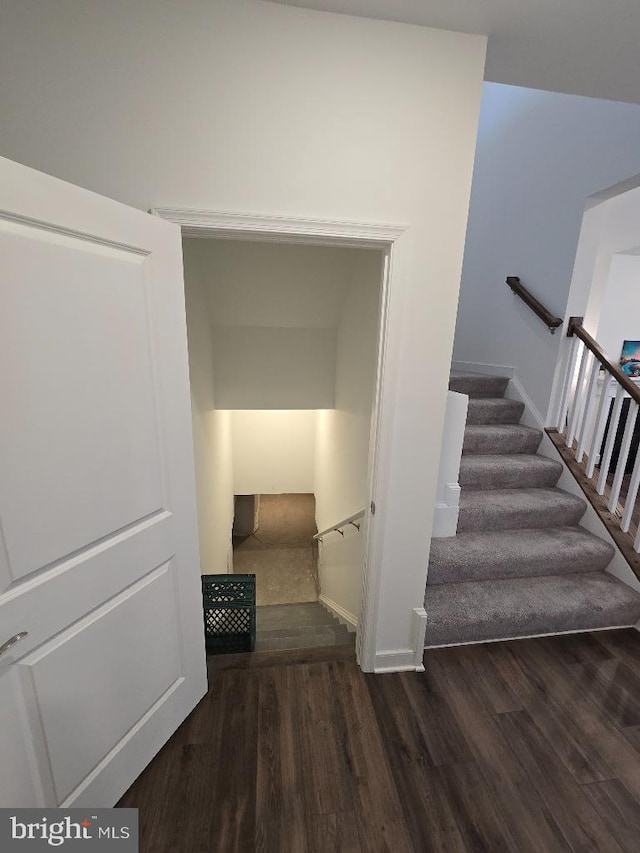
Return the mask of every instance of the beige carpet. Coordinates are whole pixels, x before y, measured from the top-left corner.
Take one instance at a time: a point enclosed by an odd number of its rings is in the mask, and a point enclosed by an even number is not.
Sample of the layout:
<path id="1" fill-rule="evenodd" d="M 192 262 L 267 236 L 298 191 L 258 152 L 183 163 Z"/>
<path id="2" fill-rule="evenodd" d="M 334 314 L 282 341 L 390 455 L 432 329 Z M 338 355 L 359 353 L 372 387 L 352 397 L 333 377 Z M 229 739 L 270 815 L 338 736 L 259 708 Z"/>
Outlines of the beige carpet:
<path id="1" fill-rule="evenodd" d="M 319 588 L 317 570 L 317 547 L 312 537 L 317 531 L 315 523 L 315 497 L 308 494 L 283 494 L 279 495 L 261 495 L 260 500 L 258 528 L 254 534 L 245 538 L 234 540 L 234 573 L 251 573 L 256 575 L 256 598 L 257 606 L 317 601 Z"/>

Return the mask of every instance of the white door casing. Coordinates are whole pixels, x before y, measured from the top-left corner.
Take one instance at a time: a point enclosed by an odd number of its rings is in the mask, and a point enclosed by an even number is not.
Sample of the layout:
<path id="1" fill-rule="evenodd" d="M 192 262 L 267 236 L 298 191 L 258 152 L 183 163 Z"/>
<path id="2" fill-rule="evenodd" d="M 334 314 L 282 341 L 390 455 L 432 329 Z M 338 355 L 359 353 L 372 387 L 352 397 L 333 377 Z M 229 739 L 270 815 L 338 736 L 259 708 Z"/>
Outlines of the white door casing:
<path id="1" fill-rule="evenodd" d="M 387 518 L 387 503 L 391 466 L 391 451 L 397 377 L 397 346 L 388 347 L 390 299 L 391 289 L 397 290 L 404 253 L 400 248 L 408 225 L 317 220 L 271 215 L 159 207 L 152 210 L 156 215 L 181 226 L 184 237 L 264 240 L 282 243 L 299 243 L 382 249 L 385 254 L 383 273 L 376 375 L 369 450 L 369 499 L 361 533 L 364 539 L 363 582 L 361 612 L 358 622 L 356 642 L 356 653 L 359 666 L 366 672 L 406 670 L 423 670 L 422 660 L 424 649 L 424 618 L 414 607 L 411 612 L 411 647 L 382 652 L 377 648 Z M 395 570 L 396 559 L 395 554 L 386 562 Z M 369 509 L 376 506 L 375 519 Z M 397 281 L 392 288 L 392 277 Z"/>
<path id="2" fill-rule="evenodd" d="M 197 537 L 180 231 L 175 225 L 0 158 L 0 599 L 0 644 L 23 630 L 29 634 L 0 657 L 0 806 L 112 806 L 207 691 Z"/>

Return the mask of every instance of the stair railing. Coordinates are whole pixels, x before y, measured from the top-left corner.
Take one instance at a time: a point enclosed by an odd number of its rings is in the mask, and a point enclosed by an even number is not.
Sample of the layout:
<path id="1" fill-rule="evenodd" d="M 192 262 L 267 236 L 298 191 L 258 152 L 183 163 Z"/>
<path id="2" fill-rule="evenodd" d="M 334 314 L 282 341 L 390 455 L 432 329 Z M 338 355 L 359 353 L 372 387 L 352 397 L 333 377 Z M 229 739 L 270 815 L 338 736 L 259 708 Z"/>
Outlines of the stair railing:
<path id="1" fill-rule="evenodd" d="M 341 520 L 336 524 L 314 535 L 312 539 L 322 541 L 323 537 L 333 532 L 337 532 L 344 537 L 344 529 L 350 526 L 355 527 L 359 532 L 360 528 L 360 522 L 364 517 L 366 513 L 366 509 L 363 509 L 358 512 Z"/>
<path id="2" fill-rule="evenodd" d="M 545 324 L 553 335 L 557 328 L 563 325 L 563 319 L 552 314 L 521 282 L 519 277 L 515 276 L 508 276 L 505 281 L 515 295 L 517 295 Z"/>
<path id="3" fill-rule="evenodd" d="M 568 325 L 567 334 L 572 340 L 567 369 L 563 384 L 556 428 L 546 430 L 607 527 L 614 540 L 636 573 L 640 576 L 640 527 L 635 510 L 640 483 L 640 454 L 638 450 L 638 436 L 635 430 L 640 400 L 640 385 L 624 372 L 583 327 L 581 317 L 571 317 Z M 629 409 L 624 412 L 626 400 Z"/>

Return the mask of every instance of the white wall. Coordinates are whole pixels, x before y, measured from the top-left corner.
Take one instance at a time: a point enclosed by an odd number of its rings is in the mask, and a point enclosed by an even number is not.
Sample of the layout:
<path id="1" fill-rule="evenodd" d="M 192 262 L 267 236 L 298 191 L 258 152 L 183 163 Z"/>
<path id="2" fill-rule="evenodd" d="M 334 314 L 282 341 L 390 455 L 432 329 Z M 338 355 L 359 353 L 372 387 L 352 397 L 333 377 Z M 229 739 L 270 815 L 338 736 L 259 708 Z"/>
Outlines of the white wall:
<path id="1" fill-rule="evenodd" d="M 364 557 L 363 545 L 366 534 L 365 522 L 361 522 L 359 530 L 352 526 L 345 529 L 343 538 L 338 533 L 328 536 L 320 543 L 318 553 L 318 562 L 320 585 L 320 594 L 319 599 L 342 623 L 354 629 L 358 626 L 361 608 L 363 576 L 362 570 Z"/>
<path id="2" fill-rule="evenodd" d="M 567 308 L 567 316 L 579 316 L 584 318 L 585 329 L 597 338 L 599 334 L 600 318 L 604 308 L 611 270 L 618 255 L 628 252 L 631 257 L 640 254 L 640 188 L 635 188 L 607 199 L 585 211 L 582 223 Z M 555 377 L 552 403 L 551 420 L 556 423 L 559 404 L 569 359 L 570 340 L 563 336 Z M 637 312 L 632 311 L 629 312 L 631 320 Z M 616 357 L 620 353 L 610 353 Z"/>
<path id="3" fill-rule="evenodd" d="M 355 264 L 340 318 L 336 365 L 336 409 L 318 412 L 315 469 L 316 518 L 319 531 L 325 529 L 368 506 L 370 498 L 368 477 L 372 406 L 374 395 L 378 350 L 383 254 L 377 251 L 361 252 Z M 320 551 L 319 572 L 322 595 L 357 619 L 361 610 L 364 529 L 358 535 L 353 527 L 343 540 L 338 533 L 327 536 Z"/>
<path id="4" fill-rule="evenodd" d="M 231 537 L 234 511 L 233 498 L 233 478 L 231 448 L 231 420 L 229 412 L 214 410 L 214 384 L 212 350 L 212 332 L 203 284 L 186 251 L 184 258 L 185 270 L 185 287 L 193 432 L 201 571 L 205 574 L 224 573 L 232 569 L 232 548 Z"/>
<path id="5" fill-rule="evenodd" d="M 434 498 L 461 267 L 486 45 L 484 37 L 307 10 L 253 0 L 135 0 L 59 0 L 5 0 L 0 34 L 2 135 L 0 154 L 143 209 L 167 206 L 357 222 L 392 223 L 408 227 L 396 244 L 391 278 L 390 317 L 385 374 L 389 380 L 383 400 L 377 514 L 372 533 L 374 572 L 370 582 L 380 601 L 367 635 L 379 654 L 365 666 L 412 665 L 412 611 L 423 601 Z"/>
<path id="6" fill-rule="evenodd" d="M 584 327 L 596 337 L 606 298 L 612 266 L 619 256 L 621 264 L 625 264 L 625 257 L 633 258 L 640 254 L 640 188 L 636 188 L 610 198 L 587 210 L 584 214 L 567 307 L 567 314 L 584 317 Z"/>
<path id="7" fill-rule="evenodd" d="M 619 358 L 624 340 L 640 340 L 640 270 L 640 256 L 617 254 L 613 256 L 605 288 L 596 336 L 597 341 L 616 362 Z"/>
<path id="8" fill-rule="evenodd" d="M 548 408 L 561 333 L 551 336 L 540 320 L 506 288 L 506 275 L 517 275 L 554 314 L 564 317 L 586 197 L 640 172 L 640 106 L 484 83 L 482 104 L 454 352 L 455 360 L 514 367 L 519 381 L 543 417 Z"/>
<path id="9" fill-rule="evenodd" d="M 226 409 L 305 409 L 328 408 L 334 406 L 334 387 L 336 339 L 334 330 L 316 329 L 224 327 L 216 326 L 213 331 L 213 360 L 216 379 L 215 406 Z"/>
<path id="10" fill-rule="evenodd" d="M 316 411 L 231 411 L 234 484 L 234 494 L 254 494 L 313 493 L 316 425 Z"/>
<path id="11" fill-rule="evenodd" d="M 334 329 L 338 326 L 345 289 L 349 281 L 354 257 L 359 250 L 350 248 L 249 240 L 206 239 L 191 238 L 186 241 L 199 258 L 204 280 L 207 284 L 212 324 L 216 326 L 266 328 Z"/>
<path id="12" fill-rule="evenodd" d="M 216 381 L 215 397 L 217 407 L 224 409 L 305 409 L 333 407 L 335 394 L 335 335 L 345 291 L 358 250 L 344 248 L 248 241 L 189 239 L 189 248 L 199 260 L 202 277 L 206 284 L 214 332 L 213 358 Z"/>

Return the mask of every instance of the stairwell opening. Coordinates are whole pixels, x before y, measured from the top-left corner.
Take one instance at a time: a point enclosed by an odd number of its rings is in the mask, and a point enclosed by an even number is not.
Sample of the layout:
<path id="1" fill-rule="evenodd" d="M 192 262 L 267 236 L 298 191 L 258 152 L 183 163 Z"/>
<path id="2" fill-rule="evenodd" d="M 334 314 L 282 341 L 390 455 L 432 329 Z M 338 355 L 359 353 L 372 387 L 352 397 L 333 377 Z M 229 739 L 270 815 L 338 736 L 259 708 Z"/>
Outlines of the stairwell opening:
<path id="1" fill-rule="evenodd" d="M 201 566 L 202 574 L 255 573 L 258 610 L 256 651 L 354 643 L 360 617 L 365 563 L 365 529 L 359 525 L 314 541 L 313 535 L 368 506 L 371 486 L 376 386 L 379 369 L 384 252 L 380 249 L 282 243 L 271 241 L 185 238 L 183 244 Z"/>

